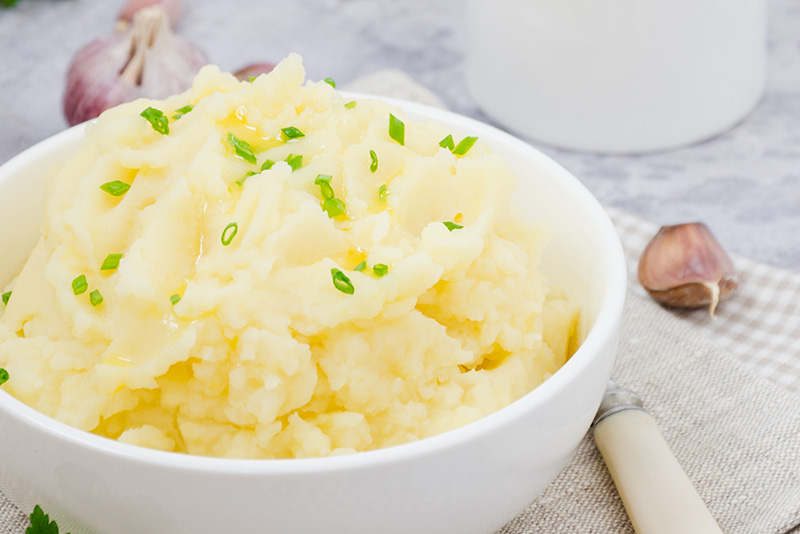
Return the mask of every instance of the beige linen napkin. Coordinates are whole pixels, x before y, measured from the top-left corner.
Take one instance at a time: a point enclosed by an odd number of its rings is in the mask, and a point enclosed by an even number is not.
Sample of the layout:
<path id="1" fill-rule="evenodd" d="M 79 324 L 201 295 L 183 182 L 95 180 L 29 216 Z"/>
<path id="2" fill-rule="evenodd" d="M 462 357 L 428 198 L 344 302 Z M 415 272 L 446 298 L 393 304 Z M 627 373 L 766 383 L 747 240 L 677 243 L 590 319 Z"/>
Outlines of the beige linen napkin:
<path id="1" fill-rule="evenodd" d="M 640 393 L 682 465 L 726 533 L 753 533 L 782 534 L 800 525 L 800 288 L 800 274 L 782 271 L 742 258 L 734 259 L 742 280 L 733 300 L 722 303 L 714 320 L 704 312 L 670 312 L 653 303 L 637 283 L 635 274 L 639 253 L 658 228 L 631 215 L 608 208 L 625 248 L 631 276 L 615 379 Z M 633 531 L 612 482 L 590 436 L 586 436 L 566 468 L 540 498 L 503 529 L 500 534 L 567 533 L 628 533 Z M 399 71 L 384 71 L 349 85 L 348 89 L 441 106 L 441 100 Z M 25 516 L 0 494 L 0 534 L 22 534 L 28 521 Z"/>

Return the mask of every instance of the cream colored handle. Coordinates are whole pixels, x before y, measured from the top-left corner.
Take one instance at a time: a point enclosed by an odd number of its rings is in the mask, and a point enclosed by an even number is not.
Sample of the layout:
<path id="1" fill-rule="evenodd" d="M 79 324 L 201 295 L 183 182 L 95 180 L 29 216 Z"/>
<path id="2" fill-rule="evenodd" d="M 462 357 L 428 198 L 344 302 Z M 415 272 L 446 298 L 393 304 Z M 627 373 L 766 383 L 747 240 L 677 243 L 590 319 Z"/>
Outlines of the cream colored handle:
<path id="1" fill-rule="evenodd" d="M 701 534 L 722 532 L 665 441 L 651 415 L 645 411 L 637 409 L 627 409 L 610 415 L 597 422 L 594 431 L 594 438 L 617 488 L 635 530 L 639 534 Z"/>

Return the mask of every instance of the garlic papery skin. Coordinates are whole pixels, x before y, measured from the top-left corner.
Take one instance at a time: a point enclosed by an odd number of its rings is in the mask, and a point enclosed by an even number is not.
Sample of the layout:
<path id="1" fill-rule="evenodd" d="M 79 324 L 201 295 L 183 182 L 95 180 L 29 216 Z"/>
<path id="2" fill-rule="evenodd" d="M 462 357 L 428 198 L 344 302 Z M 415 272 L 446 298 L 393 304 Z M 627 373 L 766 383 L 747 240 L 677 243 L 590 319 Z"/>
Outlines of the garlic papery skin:
<path id="1" fill-rule="evenodd" d="M 128 0 L 118 15 L 115 29 L 118 33 L 127 30 L 130 26 L 136 13 L 142 9 L 154 5 L 159 5 L 163 7 L 169 18 L 171 27 L 175 28 L 182 9 L 181 0 Z"/>
<path id="2" fill-rule="evenodd" d="M 274 69 L 275 65 L 270 63 L 255 63 L 244 67 L 235 72 L 234 75 L 239 81 L 249 81 L 253 78 L 255 78 L 262 74 L 270 73 Z"/>
<path id="3" fill-rule="evenodd" d="M 141 97 L 162 99 L 188 89 L 200 68 L 207 63 L 205 56 L 196 46 L 174 35 L 169 27 L 167 15 L 162 6 L 150 6 L 142 9 L 135 14 L 133 25 L 125 32 L 92 42 L 77 53 L 68 71 L 64 99 L 64 113 L 68 123 L 74 125 L 96 117 L 104 110 Z"/>
<path id="4" fill-rule="evenodd" d="M 641 284 L 655 300 L 667 306 L 682 308 L 696 308 L 708 306 L 712 317 L 719 302 L 727 299 L 738 286 L 738 277 L 731 259 L 704 223 L 687 223 L 678 225 L 662 227 L 646 247 L 639 261 L 638 276 Z"/>

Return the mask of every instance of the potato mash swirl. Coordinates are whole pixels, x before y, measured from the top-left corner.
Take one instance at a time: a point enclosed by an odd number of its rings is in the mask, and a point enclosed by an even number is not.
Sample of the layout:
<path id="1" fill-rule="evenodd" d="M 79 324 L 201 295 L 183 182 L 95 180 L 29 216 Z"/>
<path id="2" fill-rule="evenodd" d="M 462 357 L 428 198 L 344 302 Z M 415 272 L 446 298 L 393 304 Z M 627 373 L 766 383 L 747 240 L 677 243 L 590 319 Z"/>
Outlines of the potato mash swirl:
<path id="1" fill-rule="evenodd" d="M 575 348 L 579 307 L 549 285 L 537 268 L 547 232 L 524 221 L 509 205 L 517 180 L 502 159 L 480 140 L 466 150 L 453 150 L 467 132 L 454 132 L 432 122 L 419 122 L 377 99 L 350 101 L 325 82 L 305 83 L 301 58 L 292 54 L 271 73 L 248 83 L 205 66 L 188 92 L 160 101 L 136 101 L 105 112 L 87 131 L 80 149 L 49 175 L 42 235 L 20 275 L 4 289 L 12 293 L 0 316 L 0 364 L 11 376 L 2 388 L 39 411 L 78 428 L 144 447 L 218 457 L 273 458 L 325 456 L 386 447 L 437 434 L 488 415 L 527 393 L 557 370 Z M 162 113 L 170 131 L 160 133 L 142 113 L 149 108 Z"/>

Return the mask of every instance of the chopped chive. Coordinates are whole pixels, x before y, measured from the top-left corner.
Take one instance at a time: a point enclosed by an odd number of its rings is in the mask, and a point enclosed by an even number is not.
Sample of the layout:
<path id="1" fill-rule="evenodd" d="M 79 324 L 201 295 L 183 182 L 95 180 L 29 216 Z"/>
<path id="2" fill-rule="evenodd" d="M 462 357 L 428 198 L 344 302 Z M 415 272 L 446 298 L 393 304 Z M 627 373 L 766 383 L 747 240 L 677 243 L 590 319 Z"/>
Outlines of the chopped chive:
<path id="1" fill-rule="evenodd" d="M 250 76 L 249 78 L 249 82 L 252 83 L 257 79 L 257 76 Z"/>
<path id="2" fill-rule="evenodd" d="M 179 119 L 184 115 L 188 113 L 193 110 L 194 106 L 192 105 L 186 105 L 176 110 L 176 114 L 171 117 L 175 120 Z"/>
<path id="3" fill-rule="evenodd" d="M 303 163 L 303 156 L 299 155 L 289 154 L 285 160 L 291 168 L 293 172 L 297 170 L 302 167 Z"/>
<path id="4" fill-rule="evenodd" d="M 452 149 L 453 154 L 461 156 L 465 155 L 470 149 L 478 139 L 477 137 L 466 137 L 462 139 L 454 149 Z"/>
<path id="5" fill-rule="evenodd" d="M 381 199 L 385 199 L 385 198 L 388 193 L 387 185 L 386 184 L 382 184 L 379 189 L 378 193 L 378 197 Z"/>
<path id="6" fill-rule="evenodd" d="M 248 143 L 240 139 L 230 132 L 227 133 L 227 141 L 234 149 L 236 154 L 249 163 L 256 164 L 257 161 L 252 149 Z"/>
<path id="7" fill-rule="evenodd" d="M 82 294 L 87 291 L 88 287 L 88 282 L 87 284 L 86 276 L 82 274 L 75 278 L 72 282 L 72 287 L 74 295 L 78 295 Z"/>
<path id="8" fill-rule="evenodd" d="M 378 160 L 377 155 L 374 150 L 370 150 L 369 154 L 370 156 L 371 163 L 370 164 L 370 170 L 373 174 L 377 171 L 378 167 Z"/>
<path id="9" fill-rule="evenodd" d="M 336 268 L 331 268 L 331 274 L 333 282 L 335 288 L 344 293 L 350 295 L 354 294 L 354 287 L 352 283 L 348 277 L 340 270 Z"/>
<path id="10" fill-rule="evenodd" d="M 125 182 L 116 180 L 114 181 L 105 183 L 99 187 L 100 189 L 109 194 L 113 196 L 120 196 L 126 193 L 130 189 L 131 185 Z"/>
<path id="11" fill-rule="evenodd" d="M 118 268 L 120 261 L 124 254 L 109 254 L 105 259 L 99 270 L 114 270 Z"/>
<path id="12" fill-rule="evenodd" d="M 238 232 L 238 225 L 235 221 L 227 225 L 223 231 L 221 238 L 222 246 L 228 246 L 232 241 Z"/>
<path id="13" fill-rule="evenodd" d="M 356 107 L 357 106 L 357 102 L 355 101 L 351 101 L 346 103 L 345 102 L 344 107 L 347 109 L 352 109 Z"/>
<path id="14" fill-rule="evenodd" d="M 170 302 L 171 302 L 173 306 L 178 303 L 181 299 L 182 298 L 181 295 L 176 293 L 177 294 L 173 294 L 170 298 Z"/>
<path id="15" fill-rule="evenodd" d="M 324 79 L 324 82 L 328 84 L 332 87 L 335 88 L 336 86 L 336 84 L 332 77 L 328 77 Z"/>
<path id="16" fill-rule="evenodd" d="M 273 165 L 274 167 L 275 162 L 271 160 L 268 159 L 262 164 L 261 169 L 263 171 L 268 170 L 272 168 Z"/>
<path id="17" fill-rule="evenodd" d="M 9 380 L 9 374 L 7 370 L 3 368 L 0 368 L 0 385 L 4 384 L 5 383 Z"/>
<path id="18" fill-rule="evenodd" d="M 301 131 L 295 127 L 291 126 L 290 127 L 282 128 L 281 130 L 284 136 L 288 139 L 293 139 L 303 137 L 306 135 Z"/>
<path id="19" fill-rule="evenodd" d="M 455 147 L 454 142 L 452 135 L 448 135 L 448 136 L 441 140 L 439 144 L 440 147 L 449 149 L 452 153 Z"/>
<path id="20" fill-rule="evenodd" d="M 362 260 L 357 266 L 355 266 L 353 270 L 359 272 L 365 270 L 366 266 L 366 260 Z"/>
<path id="21" fill-rule="evenodd" d="M 314 184 L 320 186 L 322 196 L 323 200 L 328 201 L 334 199 L 335 194 L 330 183 L 332 176 L 328 175 L 319 174 L 315 180 Z"/>
<path id="22" fill-rule="evenodd" d="M 12 291 L 8 291 L 8 292 L 2 294 L 2 301 L 4 305 L 7 305 L 12 294 Z"/>
<path id="23" fill-rule="evenodd" d="M 346 207 L 343 201 L 337 198 L 333 198 L 325 201 L 321 208 L 328 214 L 329 218 L 334 218 L 346 214 Z"/>
<path id="24" fill-rule="evenodd" d="M 373 267 L 373 272 L 377 277 L 381 277 L 385 276 L 388 272 L 389 269 L 387 265 L 383 264 L 375 264 Z"/>
<path id="25" fill-rule="evenodd" d="M 104 299 L 102 295 L 99 291 L 100 290 L 95 290 L 90 293 L 90 302 L 93 307 L 95 307 L 102 303 Z"/>
<path id="26" fill-rule="evenodd" d="M 403 122 L 392 114 L 390 112 L 389 121 L 389 136 L 399 144 L 404 147 L 405 131 L 405 126 Z"/>
<path id="27" fill-rule="evenodd" d="M 453 222 L 444 222 L 443 223 L 451 233 L 454 229 L 461 229 L 464 227 L 461 225 L 457 224 Z"/>
<path id="28" fill-rule="evenodd" d="M 243 186 L 243 183 L 250 177 L 259 173 L 252 171 L 248 171 L 245 175 L 244 177 L 239 180 L 236 181 L 236 185 Z"/>
<path id="29" fill-rule="evenodd" d="M 169 134 L 169 119 L 159 110 L 148 106 L 144 111 L 139 115 L 147 120 L 155 131 L 164 135 Z"/>

